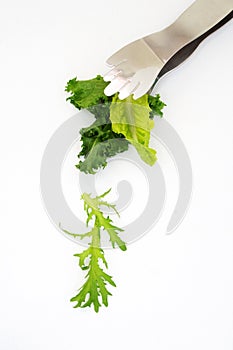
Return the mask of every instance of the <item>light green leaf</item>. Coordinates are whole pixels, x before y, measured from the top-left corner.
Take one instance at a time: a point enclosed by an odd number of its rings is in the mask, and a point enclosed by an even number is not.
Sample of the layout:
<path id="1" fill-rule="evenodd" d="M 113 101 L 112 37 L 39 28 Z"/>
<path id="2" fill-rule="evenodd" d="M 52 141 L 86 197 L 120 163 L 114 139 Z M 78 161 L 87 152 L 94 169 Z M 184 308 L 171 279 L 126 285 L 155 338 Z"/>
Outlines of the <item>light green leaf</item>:
<path id="1" fill-rule="evenodd" d="M 91 238 L 88 248 L 82 252 L 74 255 L 79 258 L 79 265 L 81 269 L 87 271 L 86 280 L 82 287 L 79 290 L 77 295 L 71 299 L 72 302 L 76 302 L 75 308 L 80 307 L 82 308 L 93 305 L 95 311 L 98 312 L 102 304 L 108 307 L 108 296 L 112 295 L 108 290 L 106 286 L 109 285 L 116 287 L 115 283 L 110 275 L 103 271 L 103 267 L 108 268 L 107 262 L 105 258 L 103 249 L 101 248 L 100 237 L 101 229 L 105 230 L 109 235 L 109 239 L 114 249 L 116 245 L 123 251 L 127 249 L 125 242 L 119 237 L 119 233 L 123 231 L 123 229 L 113 225 L 112 221 L 108 216 L 106 217 L 101 209 L 103 206 L 114 210 L 119 215 L 116 209 L 115 205 L 111 204 L 104 200 L 109 193 L 111 189 L 110 189 L 101 195 L 94 197 L 87 193 L 82 194 L 81 198 L 84 202 L 84 209 L 87 215 L 87 226 L 92 219 L 94 222 L 94 227 L 89 232 L 82 234 L 73 233 L 64 229 L 59 225 L 64 232 L 74 237 L 80 237 L 80 239 L 87 237 Z"/>
<path id="2" fill-rule="evenodd" d="M 153 165 L 157 159 L 156 155 L 156 151 L 153 149 L 143 145 L 139 143 L 134 141 L 135 140 L 130 140 L 131 144 L 135 147 L 142 160 L 148 164 L 152 166 Z"/>
<path id="3" fill-rule="evenodd" d="M 113 97 L 110 109 L 110 119 L 112 123 L 112 128 L 114 132 L 125 135 L 125 137 L 136 149 L 143 161 L 150 165 L 154 164 L 156 160 L 156 151 L 149 147 L 150 137 L 150 132 L 154 125 L 154 121 L 150 119 L 150 114 L 151 110 L 149 106 L 148 99 L 148 95 L 145 95 L 140 98 L 136 100 L 133 99 L 132 95 L 127 98 L 123 100 L 119 99 L 117 94 Z"/>

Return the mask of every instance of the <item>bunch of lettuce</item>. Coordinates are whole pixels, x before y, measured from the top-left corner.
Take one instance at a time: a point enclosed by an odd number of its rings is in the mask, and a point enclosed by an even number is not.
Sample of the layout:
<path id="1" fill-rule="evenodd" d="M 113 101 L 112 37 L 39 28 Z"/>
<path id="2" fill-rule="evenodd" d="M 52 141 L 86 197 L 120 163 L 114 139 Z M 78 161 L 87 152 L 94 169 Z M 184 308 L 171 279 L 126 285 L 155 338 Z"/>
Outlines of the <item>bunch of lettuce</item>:
<path id="1" fill-rule="evenodd" d="M 159 95 L 153 96 L 146 94 L 136 100 L 131 96 L 123 100 L 118 99 L 118 93 L 109 97 L 104 94 L 104 90 L 109 83 L 104 81 L 99 74 L 96 78 L 89 80 L 78 80 L 74 78 L 67 83 L 66 90 L 70 95 L 67 99 L 78 109 L 86 109 L 94 115 L 95 121 L 88 127 L 80 129 L 82 148 L 78 156 L 80 160 L 76 166 L 80 171 L 91 174 L 95 174 L 97 170 L 106 166 L 108 158 L 127 150 L 130 144 L 134 146 L 142 160 L 152 166 L 156 160 L 156 151 L 149 147 L 150 137 L 150 133 L 154 125 L 153 119 L 155 115 L 162 117 L 163 113 L 162 111 L 165 105 L 160 99 Z"/>

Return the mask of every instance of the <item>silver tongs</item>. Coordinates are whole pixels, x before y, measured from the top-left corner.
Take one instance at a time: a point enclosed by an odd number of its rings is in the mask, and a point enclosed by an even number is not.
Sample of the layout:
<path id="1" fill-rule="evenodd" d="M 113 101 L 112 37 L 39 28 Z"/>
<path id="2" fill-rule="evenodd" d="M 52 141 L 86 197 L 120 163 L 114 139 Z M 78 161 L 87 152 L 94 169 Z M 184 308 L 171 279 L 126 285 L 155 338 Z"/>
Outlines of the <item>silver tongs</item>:
<path id="1" fill-rule="evenodd" d="M 161 31 L 152 34 L 137 40 L 127 45 L 108 58 L 107 64 L 111 66 L 111 70 L 104 76 L 105 81 L 111 82 L 105 90 L 106 95 L 111 95 L 119 91 L 119 98 L 123 99 L 133 94 L 135 99 L 151 91 L 156 81 L 166 73 L 176 67 L 192 54 L 199 44 L 208 36 L 233 18 L 233 0 L 196 0 L 187 10 L 182 13 L 176 21 L 166 28 Z"/>

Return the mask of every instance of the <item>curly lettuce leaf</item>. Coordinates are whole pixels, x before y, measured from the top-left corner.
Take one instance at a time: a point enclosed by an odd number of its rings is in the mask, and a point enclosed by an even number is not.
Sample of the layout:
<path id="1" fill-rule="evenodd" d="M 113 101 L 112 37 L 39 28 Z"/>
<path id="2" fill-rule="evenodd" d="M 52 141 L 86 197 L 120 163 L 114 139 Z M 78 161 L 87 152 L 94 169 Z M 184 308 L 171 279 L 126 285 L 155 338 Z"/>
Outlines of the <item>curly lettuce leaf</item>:
<path id="1" fill-rule="evenodd" d="M 81 253 L 75 254 L 79 259 L 79 265 L 82 270 L 88 270 L 86 277 L 86 281 L 80 289 L 78 293 L 75 297 L 71 298 L 71 302 L 76 302 L 75 308 L 80 307 L 84 308 L 93 304 L 95 312 L 98 312 L 101 305 L 99 298 L 101 295 L 102 303 L 103 305 L 108 306 L 108 296 L 112 295 L 106 287 L 107 283 L 115 287 L 117 287 L 110 275 L 103 271 L 99 264 L 101 261 L 105 268 L 109 267 L 108 266 L 105 258 L 103 249 L 100 248 L 100 229 L 96 224 L 91 231 L 92 235 L 92 241 L 90 246 L 85 250 Z"/>
<path id="2" fill-rule="evenodd" d="M 103 168 L 107 165 L 107 159 L 114 156 L 119 153 L 126 151 L 128 148 L 128 141 L 121 134 L 117 134 L 113 132 L 111 123 L 107 121 L 105 117 L 101 116 L 90 126 L 86 128 L 81 129 L 80 132 L 81 136 L 82 148 L 78 156 L 80 159 L 79 163 L 76 166 L 80 171 L 91 174 L 95 174 L 98 169 Z"/>
<path id="3" fill-rule="evenodd" d="M 109 84 L 109 82 L 105 82 L 101 76 L 97 74 L 97 77 L 89 80 L 77 80 L 77 78 L 71 79 L 73 80 L 68 81 L 65 91 L 72 95 L 67 98 L 77 109 L 84 109 L 101 103 L 105 103 L 112 100 L 111 98 L 106 96 L 104 92 L 105 87 Z"/>
<path id="4" fill-rule="evenodd" d="M 160 116 L 158 117 L 163 117 L 163 109 L 166 105 L 165 103 L 161 101 L 160 96 L 158 93 L 156 96 L 154 96 L 148 95 L 148 100 L 149 106 L 151 109 L 150 114 L 150 118 L 153 119 L 155 115 Z"/>
<path id="5" fill-rule="evenodd" d="M 74 255 L 79 258 L 79 265 L 81 269 L 87 271 L 86 280 L 78 292 L 78 294 L 71 299 L 72 302 L 76 302 L 75 308 L 79 307 L 82 308 L 93 306 L 97 313 L 102 305 L 108 306 L 108 297 L 112 295 L 107 288 L 107 284 L 116 287 L 116 285 L 111 276 L 106 273 L 103 269 L 104 268 L 108 269 L 108 265 L 104 255 L 104 250 L 101 248 L 100 239 L 101 228 L 109 234 L 109 238 L 114 249 L 116 245 L 123 251 L 127 249 L 124 241 L 119 237 L 119 233 L 123 231 L 122 229 L 112 224 L 112 221 L 109 216 L 105 217 L 101 207 L 105 207 L 113 209 L 118 216 L 119 214 L 115 205 L 109 203 L 105 200 L 105 196 L 112 190 L 110 189 L 99 196 L 93 197 L 87 193 L 82 194 L 81 198 L 84 202 L 84 210 L 86 211 L 87 217 L 86 224 L 89 225 L 90 221 L 94 221 L 94 225 L 92 229 L 86 233 L 82 234 L 72 233 L 60 227 L 65 233 L 75 237 L 83 238 L 88 236 L 91 240 L 89 247 L 82 252 Z"/>
<path id="6" fill-rule="evenodd" d="M 116 244 L 120 249 L 124 251 L 127 249 L 124 241 L 119 237 L 119 233 L 124 231 L 122 229 L 113 225 L 111 220 L 109 216 L 105 217 L 101 209 L 104 205 L 106 207 L 111 208 L 119 215 L 114 205 L 112 205 L 102 199 L 111 191 L 107 190 L 102 196 L 98 196 L 93 199 L 90 194 L 84 193 L 81 197 L 84 201 L 84 209 L 87 214 L 87 226 L 91 220 L 96 218 L 99 227 L 104 229 L 109 235 L 109 239 L 114 249 Z"/>

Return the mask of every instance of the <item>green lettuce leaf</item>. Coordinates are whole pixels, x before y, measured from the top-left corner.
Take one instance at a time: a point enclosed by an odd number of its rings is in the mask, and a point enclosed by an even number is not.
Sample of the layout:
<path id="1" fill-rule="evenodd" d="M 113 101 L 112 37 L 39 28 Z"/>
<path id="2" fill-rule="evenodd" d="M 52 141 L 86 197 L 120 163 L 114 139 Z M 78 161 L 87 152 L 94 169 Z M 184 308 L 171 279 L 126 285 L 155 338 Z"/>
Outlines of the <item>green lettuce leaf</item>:
<path id="1" fill-rule="evenodd" d="M 150 118 L 151 109 L 148 102 L 148 95 L 145 95 L 136 100 L 131 96 L 121 101 L 118 97 L 118 93 L 112 98 L 112 102 L 110 108 L 110 119 L 112 123 L 112 130 L 117 133 L 123 134 L 126 139 L 135 147 L 138 153 L 143 161 L 150 165 L 154 164 L 156 160 L 156 151 L 149 147 L 150 136 L 150 132 L 154 125 L 154 122 Z"/>
<path id="2" fill-rule="evenodd" d="M 88 108 L 95 105 L 106 102 L 111 101 L 111 98 L 106 96 L 104 92 L 105 87 L 109 84 L 109 82 L 105 82 L 101 76 L 97 74 L 97 77 L 93 79 L 87 80 L 78 80 L 75 78 L 69 81 L 66 86 L 65 91 L 72 95 L 67 98 L 77 109 L 83 109 Z"/>
<path id="3" fill-rule="evenodd" d="M 107 202 L 105 199 L 111 189 L 110 189 L 99 196 L 93 197 L 87 193 L 82 194 L 81 198 L 84 202 L 84 209 L 87 215 L 86 225 L 88 226 L 91 220 L 94 224 L 93 228 L 89 231 L 83 234 L 68 232 L 70 231 L 64 229 L 59 225 L 62 230 L 67 234 L 76 237 L 83 238 L 88 236 L 91 240 L 87 249 L 82 252 L 74 255 L 79 258 L 79 265 L 81 269 L 87 271 L 86 280 L 79 290 L 77 295 L 72 298 L 71 301 L 76 303 L 75 308 L 83 308 L 92 306 L 97 313 L 102 305 L 108 306 L 108 297 L 112 295 L 107 288 L 107 285 L 117 287 L 111 276 L 104 271 L 103 268 L 108 269 L 108 265 L 104 255 L 104 251 L 101 247 L 100 236 L 102 228 L 108 233 L 110 241 L 114 249 L 117 245 L 124 252 L 127 248 L 125 242 L 118 236 L 124 230 L 116 226 L 115 226 L 109 216 L 105 216 L 102 208 L 105 207 L 112 209 L 118 216 L 119 214 L 115 205 Z"/>
<path id="4" fill-rule="evenodd" d="M 78 156 L 80 159 L 79 163 L 76 166 L 80 171 L 91 174 L 95 174 L 99 168 L 104 168 L 107 164 L 107 159 L 119 153 L 126 151 L 128 148 L 128 142 L 123 135 L 115 133 L 112 129 L 112 125 L 108 119 L 102 114 L 92 125 L 86 128 L 82 128 L 80 131 L 81 136 L 82 148 Z"/>

